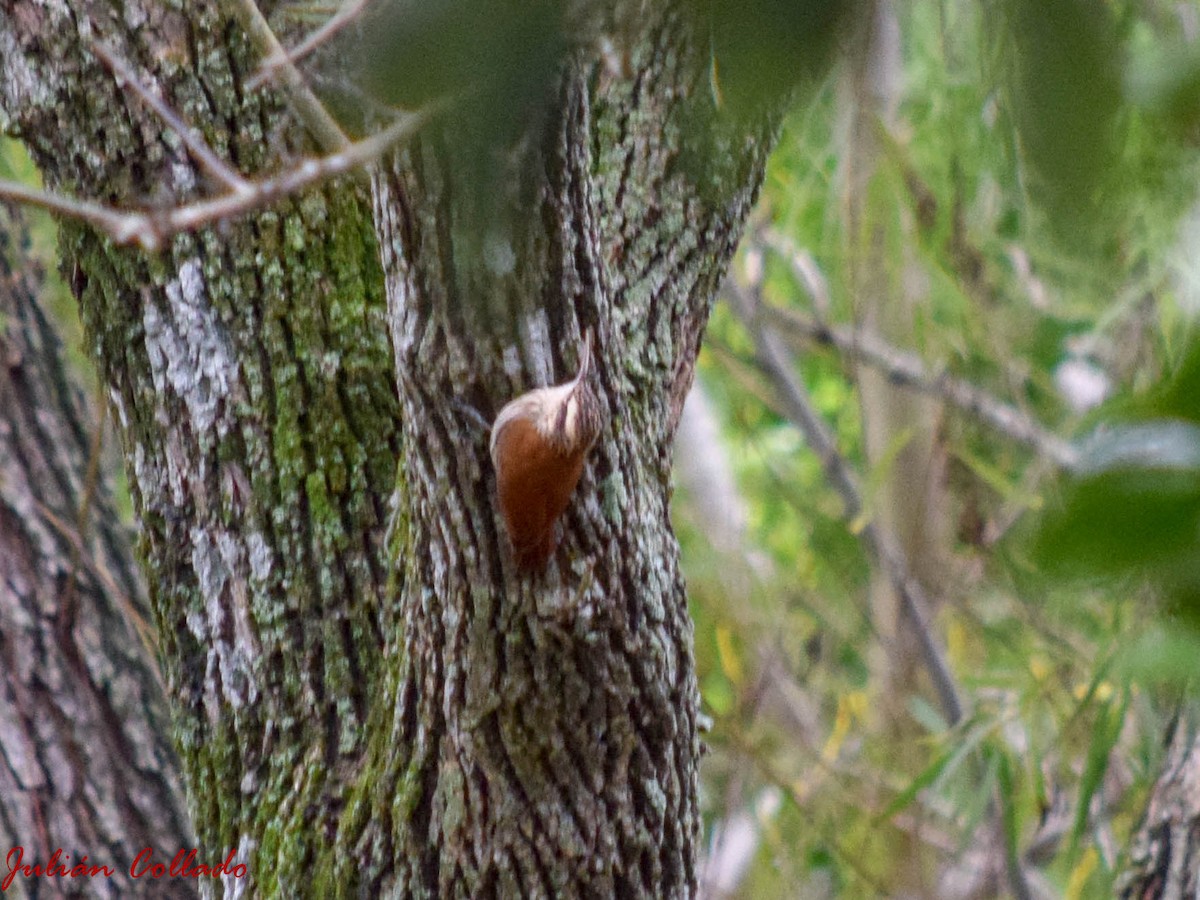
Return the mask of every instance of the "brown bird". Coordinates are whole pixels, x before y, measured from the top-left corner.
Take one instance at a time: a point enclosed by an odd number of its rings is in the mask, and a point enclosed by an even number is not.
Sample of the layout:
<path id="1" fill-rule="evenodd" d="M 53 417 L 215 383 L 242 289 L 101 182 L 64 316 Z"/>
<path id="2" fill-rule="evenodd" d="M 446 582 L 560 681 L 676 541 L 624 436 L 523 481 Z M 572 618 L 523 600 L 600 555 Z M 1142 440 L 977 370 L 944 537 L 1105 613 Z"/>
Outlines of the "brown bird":
<path id="1" fill-rule="evenodd" d="M 497 476 L 498 500 L 518 568 L 529 570 L 545 568 L 555 548 L 555 523 L 566 507 L 582 473 L 585 456 L 595 442 L 604 424 L 599 402 L 588 381 L 591 362 L 592 337 L 590 328 L 585 336 L 576 377 L 565 384 L 532 390 L 510 401 L 499 412 L 491 429 L 490 452 Z"/>

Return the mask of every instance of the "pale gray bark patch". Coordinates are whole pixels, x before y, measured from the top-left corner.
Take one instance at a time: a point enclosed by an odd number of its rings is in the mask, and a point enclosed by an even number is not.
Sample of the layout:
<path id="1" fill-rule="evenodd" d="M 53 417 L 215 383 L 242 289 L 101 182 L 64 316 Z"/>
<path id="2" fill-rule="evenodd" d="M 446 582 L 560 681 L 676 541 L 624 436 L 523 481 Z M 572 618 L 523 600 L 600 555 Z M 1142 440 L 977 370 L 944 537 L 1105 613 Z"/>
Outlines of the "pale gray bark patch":
<path id="1" fill-rule="evenodd" d="M 220 708 L 215 701 L 221 697 L 237 710 L 256 701 L 260 693 L 255 671 L 259 660 L 260 648 L 250 621 L 243 576 L 245 555 L 239 541 L 225 529 L 216 528 L 210 533 L 195 527 L 191 532 L 192 562 L 205 601 L 203 610 L 189 613 L 187 620 L 192 633 L 208 650 L 207 677 L 220 678 L 211 684 L 206 692 L 214 701 L 209 707 L 210 716 L 220 716 Z"/>
<path id="2" fill-rule="evenodd" d="M 177 277 L 167 282 L 165 292 L 169 305 L 170 317 L 163 315 L 154 302 L 145 302 L 143 316 L 147 353 L 156 390 L 163 394 L 168 384 L 186 405 L 191 426 L 203 432 L 211 431 L 215 425 L 220 436 L 230 427 L 227 420 L 218 421 L 223 403 L 227 400 L 238 381 L 238 371 L 232 357 L 228 338 L 216 317 L 207 297 L 199 260 L 193 257 L 180 264 Z"/>
<path id="3" fill-rule="evenodd" d="M 253 579 L 260 584 L 265 584 L 268 580 L 274 565 L 274 560 L 271 548 L 260 531 L 252 531 L 247 538 L 247 543 L 249 550 L 249 562 Z"/>

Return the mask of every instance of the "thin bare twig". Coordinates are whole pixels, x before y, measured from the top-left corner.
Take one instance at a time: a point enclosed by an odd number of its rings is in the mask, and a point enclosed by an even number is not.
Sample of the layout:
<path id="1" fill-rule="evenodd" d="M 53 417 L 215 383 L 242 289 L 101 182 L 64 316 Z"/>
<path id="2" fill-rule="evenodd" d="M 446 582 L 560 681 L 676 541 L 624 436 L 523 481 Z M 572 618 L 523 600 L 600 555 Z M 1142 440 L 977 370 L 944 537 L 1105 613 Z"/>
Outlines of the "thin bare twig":
<path id="1" fill-rule="evenodd" d="M 119 244 L 140 243 L 134 239 L 136 224 L 127 221 L 130 214 L 91 201 L 77 200 L 13 181 L 0 180 L 0 198 L 24 205 L 42 209 L 86 222 L 106 232 Z"/>
<path id="2" fill-rule="evenodd" d="M 798 312 L 762 303 L 761 312 L 783 332 L 792 337 L 805 339 L 839 350 L 850 358 L 879 370 L 893 383 L 937 397 L 972 415 L 1008 437 L 1031 448 L 1066 471 L 1078 465 L 1078 451 L 1068 441 L 1049 431 L 1019 409 L 994 397 L 968 381 L 947 374 L 929 372 L 919 356 L 893 347 L 874 334 L 857 329 L 849 329 L 818 322 Z"/>
<path id="3" fill-rule="evenodd" d="M 247 90 L 256 90 L 267 82 L 274 79 L 279 71 L 295 66 L 301 60 L 335 35 L 359 16 L 368 0 L 344 0 L 340 8 L 322 25 L 289 51 L 282 49 L 273 53 L 263 60 L 258 71 L 246 82 Z"/>
<path id="4" fill-rule="evenodd" d="M 347 146 L 345 150 L 326 156 L 303 160 L 280 174 L 247 182 L 248 190 L 159 210 L 119 210 L 90 201 L 74 199 L 14 182 L 0 180 L 0 197 L 84 221 L 104 231 L 117 245 L 136 245 L 151 251 L 157 250 L 169 236 L 190 231 L 264 207 L 279 199 L 373 162 L 394 146 L 414 134 L 445 106 L 446 102 L 436 102 L 415 112 L 405 114 L 383 131 Z"/>
<path id="5" fill-rule="evenodd" d="M 864 508 L 861 489 L 854 471 L 838 449 L 831 431 L 813 407 L 805 385 L 795 374 L 790 358 L 774 328 L 758 315 L 754 298 L 731 280 L 727 284 L 727 293 L 734 298 L 733 306 L 754 339 L 760 364 L 779 390 L 781 403 L 789 420 L 801 431 L 808 445 L 817 456 L 829 481 L 842 500 L 844 517 L 851 522 L 859 518 Z M 908 563 L 893 536 L 876 521 L 870 520 L 858 532 L 868 551 L 892 584 L 911 623 L 943 713 L 952 726 L 964 718 L 964 705 L 944 650 L 933 631 L 929 612 L 930 604 L 922 586 L 909 570 Z"/>
<path id="6" fill-rule="evenodd" d="M 156 631 L 139 612 L 132 598 L 120 588 L 111 572 L 91 553 L 83 543 L 77 527 L 66 522 L 40 500 L 34 499 L 39 513 L 70 545 L 74 559 L 81 563 L 121 608 L 128 621 L 132 624 L 147 652 L 146 658 L 161 687 L 163 683 L 158 666 L 158 641 Z"/>
<path id="7" fill-rule="evenodd" d="M 144 101 L 183 142 L 199 164 L 213 177 L 219 181 L 234 194 L 244 194 L 251 190 L 249 183 L 210 148 L 201 135 L 179 117 L 161 98 L 141 83 L 129 65 L 102 42 L 96 41 L 92 45 L 92 50 L 117 78 L 118 84 L 127 86 Z"/>
<path id="8" fill-rule="evenodd" d="M 298 114 L 311 131 L 325 153 L 343 152 L 350 148 L 351 142 L 309 87 L 301 74 L 293 64 L 254 0 L 237 0 L 233 7 L 249 37 L 266 59 L 282 59 L 276 68 L 283 83 L 289 93 Z"/>
<path id="9" fill-rule="evenodd" d="M 415 134 L 431 117 L 448 105 L 449 100 L 436 101 L 414 112 L 403 113 L 385 130 L 356 142 L 350 142 L 303 82 L 293 66 L 285 79 L 300 107 L 302 117 L 312 127 L 322 145 L 337 152 L 300 161 L 279 174 L 254 180 L 245 178 L 224 162 L 199 134 L 178 116 L 160 97 L 139 82 L 131 67 L 103 43 L 95 42 L 92 49 L 118 80 L 141 98 L 183 142 L 200 166 L 226 188 L 226 193 L 170 208 L 122 210 L 88 200 L 77 199 L 12 181 L 0 180 L 0 199 L 22 203 L 85 222 L 106 233 L 117 245 L 136 245 L 150 251 L 157 250 L 167 238 L 261 208 L 281 198 L 369 164 L 403 140 Z M 252 38 L 269 53 L 282 50 L 253 0 L 240 0 L 236 5 Z"/>

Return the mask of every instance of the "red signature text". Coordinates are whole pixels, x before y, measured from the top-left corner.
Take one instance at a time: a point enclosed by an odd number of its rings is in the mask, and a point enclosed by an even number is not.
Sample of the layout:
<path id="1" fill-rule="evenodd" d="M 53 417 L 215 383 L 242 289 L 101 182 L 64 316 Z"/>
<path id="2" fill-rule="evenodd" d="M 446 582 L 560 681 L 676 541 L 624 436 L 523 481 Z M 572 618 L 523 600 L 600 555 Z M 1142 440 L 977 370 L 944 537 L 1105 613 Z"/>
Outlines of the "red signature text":
<path id="1" fill-rule="evenodd" d="M 229 876 L 239 878 L 246 876 L 247 866 L 243 863 L 234 863 L 235 850 L 231 849 L 225 861 L 213 866 L 193 863 L 198 849 L 179 850 L 169 865 L 153 862 L 153 849 L 147 846 L 135 858 L 130 868 L 130 874 L 134 879 L 145 877 L 156 879 L 167 877 L 185 877 L 189 878 Z"/>
<path id="2" fill-rule="evenodd" d="M 70 854 L 64 854 L 61 848 L 57 848 L 45 864 L 23 864 L 24 850 L 20 845 L 9 850 L 5 859 L 8 870 L 0 884 L 0 891 L 7 891 L 18 874 L 27 878 L 36 877 L 56 877 L 65 878 L 94 877 L 98 875 L 112 876 L 115 872 L 111 867 L 103 865 L 87 865 L 88 856 L 84 855 L 79 862 L 69 866 Z"/>
<path id="3" fill-rule="evenodd" d="M 243 863 L 235 863 L 236 850 L 231 849 L 225 860 L 215 865 L 196 863 L 197 848 L 179 850 L 169 864 L 154 861 L 154 850 L 147 846 L 135 858 L 129 869 L 129 876 L 134 879 L 189 878 L 217 878 L 224 876 L 244 878 L 248 867 Z M 7 870 L 0 882 L 0 891 L 7 891 L 17 877 L 32 878 L 93 878 L 99 876 L 112 877 L 116 872 L 111 866 L 89 864 L 86 854 L 72 864 L 70 854 L 65 854 L 61 848 L 56 849 L 45 863 L 26 863 L 24 847 L 16 846 L 9 850 L 4 860 Z"/>

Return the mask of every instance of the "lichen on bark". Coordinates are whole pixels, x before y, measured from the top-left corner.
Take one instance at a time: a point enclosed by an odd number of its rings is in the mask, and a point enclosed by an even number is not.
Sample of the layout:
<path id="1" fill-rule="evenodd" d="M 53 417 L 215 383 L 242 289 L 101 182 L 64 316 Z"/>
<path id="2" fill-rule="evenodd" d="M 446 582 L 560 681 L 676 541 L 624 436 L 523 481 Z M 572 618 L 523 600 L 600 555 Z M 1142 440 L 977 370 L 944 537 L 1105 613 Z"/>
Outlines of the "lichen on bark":
<path id="1" fill-rule="evenodd" d="M 236 849 L 257 895 L 292 896 L 312 888 L 347 894 L 553 896 L 600 894 L 686 896 L 695 889 L 699 831 L 697 693 L 683 580 L 668 516 L 670 445 L 712 298 L 756 190 L 769 135 L 748 129 L 736 162 L 702 178 L 686 159 L 687 123 L 708 102 L 707 57 L 673 4 L 617 3 L 600 27 L 628 43 L 629 72 L 607 71 L 590 46 L 573 47 L 548 103 L 488 183 L 502 194 L 493 205 L 477 203 L 452 119 L 374 170 L 369 202 L 354 181 L 333 184 L 220 227 L 178 237 L 158 256 L 118 248 L 86 227 L 64 225 L 62 257 L 120 425 L 193 817 L 202 847 Z M 307 144 L 277 95 L 241 90 L 257 60 L 219 4 L 195 2 L 182 11 L 159 4 L 126 4 L 122 18 L 79 2 L 39 5 L 33 15 L 0 15 L 1 75 L 12 75 L 0 97 L 53 188 L 121 203 L 194 197 L 206 184 L 175 139 L 95 62 L 88 45 L 97 32 L 245 174 L 278 166 Z M 583 327 L 594 328 L 607 428 L 589 461 L 549 574 L 531 578 L 515 572 L 493 504 L 486 431 L 478 426 L 516 392 L 564 377 Z"/>
<path id="2" fill-rule="evenodd" d="M 638 44 L 628 49 L 635 74 L 628 80 L 601 77 L 599 62 L 582 53 L 565 64 L 554 100 L 510 159 L 520 167 L 488 179 L 494 209 L 521 208 L 523 216 L 479 220 L 454 123 L 423 138 L 374 174 L 374 203 L 384 263 L 401 404 L 402 442 L 396 626 L 390 629 L 388 692 L 370 731 L 369 780 L 396 800 L 343 820 L 343 837 L 360 849 L 352 868 L 345 860 L 329 883 L 355 877 L 356 890 L 402 896 L 689 896 L 695 889 L 698 836 L 696 686 L 684 587 L 668 516 L 670 447 L 709 306 L 757 186 L 768 135 L 748 136 L 740 177 L 725 194 L 698 190 L 680 161 L 686 120 L 704 76 L 685 19 L 656 7 Z M 568 376 L 584 328 L 597 335 L 597 365 L 608 426 L 593 452 L 563 527 L 563 541 L 547 574 L 530 578 L 516 572 L 493 504 L 486 435 L 460 409 L 466 401 L 487 419 L 514 393 Z M 470 222 L 477 233 L 457 232 L 448 222 Z"/>

